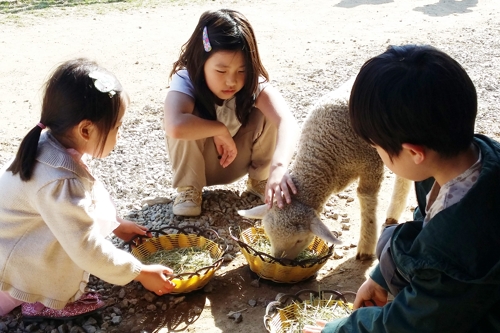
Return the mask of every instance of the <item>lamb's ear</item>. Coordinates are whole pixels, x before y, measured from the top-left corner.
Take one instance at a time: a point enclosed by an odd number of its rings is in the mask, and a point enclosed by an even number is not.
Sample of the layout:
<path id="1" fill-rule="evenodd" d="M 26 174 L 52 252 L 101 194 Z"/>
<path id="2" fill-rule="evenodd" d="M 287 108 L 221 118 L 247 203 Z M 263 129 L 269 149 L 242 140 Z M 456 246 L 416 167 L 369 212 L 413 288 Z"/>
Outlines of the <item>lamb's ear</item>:
<path id="1" fill-rule="evenodd" d="M 323 222 L 318 218 L 314 218 L 311 222 L 310 227 L 311 232 L 314 234 L 327 242 L 339 245 L 343 242 L 336 238 Z"/>
<path id="2" fill-rule="evenodd" d="M 247 210 L 238 210 L 238 214 L 244 217 L 258 219 L 263 219 L 263 218 L 269 210 L 268 205 L 264 204 L 264 205 L 257 206 Z"/>

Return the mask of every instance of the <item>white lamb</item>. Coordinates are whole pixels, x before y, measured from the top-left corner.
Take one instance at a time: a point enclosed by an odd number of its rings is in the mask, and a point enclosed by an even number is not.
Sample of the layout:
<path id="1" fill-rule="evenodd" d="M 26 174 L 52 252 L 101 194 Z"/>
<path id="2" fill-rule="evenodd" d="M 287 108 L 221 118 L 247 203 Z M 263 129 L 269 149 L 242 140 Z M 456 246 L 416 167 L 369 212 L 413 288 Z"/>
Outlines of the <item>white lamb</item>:
<path id="1" fill-rule="evenodd" d="M 318 214 L 322 211 L 324 205 L 331 195 L 341 191 L 353 182 L 358 180 L 357 194 L 361 209 L 361 227 L 356 258 L 362 260 L 373 258 L 378 235 L 378 228 L 376 220 L 376 211 L 378 200 L 378 195 L 384 175 L 384 166 L 375 149 L 359 138 L 351 128 L 348 112 L 348 102 L 354 78 L 322 98 L 310 112 L 304 124 L 296 157 L 290 172 L 298 191 L 292 198 L 292 203 L 281 209 L 275 205 L 269 211 L 265 205 L 237 212 L 244 217 L 262 219 L 264 229 L 270 240 L 272 256 L 290 259 L 294 258 L 307 247 L 316 235 L 328 242 L 336 244 L 341 243 L 320 219 Z M 395 183 L 390 206 L 387 213 L 386 224 L 396 224 L 404 209 L 411 184 L 410 181 L 397 177 Z"/>

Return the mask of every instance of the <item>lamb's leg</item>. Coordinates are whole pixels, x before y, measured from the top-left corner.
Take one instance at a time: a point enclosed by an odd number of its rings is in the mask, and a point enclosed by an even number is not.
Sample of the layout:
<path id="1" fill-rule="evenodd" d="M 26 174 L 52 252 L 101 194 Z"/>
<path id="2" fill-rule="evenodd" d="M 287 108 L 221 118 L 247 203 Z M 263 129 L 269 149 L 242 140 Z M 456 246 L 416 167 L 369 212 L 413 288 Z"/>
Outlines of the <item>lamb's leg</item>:
<path id="1" fill-rule="evenodd" d="M 378 195 L 382 180 L 383 172 L 377 177 L 376 172 L 367 177 L 360 177 L 357 191 L 357 195 L 360 203 L 361 219 L 361 223 L 360 238 L 358 243 L 356 259 L 361 260 L 365 260 L 372 259 L 375 252 L 376 243 L 378 238 L 378 231 L 376 215 L 376 211 L 378 203 Z"/>
<path id="2" fill-rule="evenodd" d="M 400 217 L 402 213 L 406 206 L 408 196 L 412 183 L 412 181 L 396 176 L 395 182 L 390 205 L 388 209 L 385 222 L 383 226 L 397 224 Z"/>

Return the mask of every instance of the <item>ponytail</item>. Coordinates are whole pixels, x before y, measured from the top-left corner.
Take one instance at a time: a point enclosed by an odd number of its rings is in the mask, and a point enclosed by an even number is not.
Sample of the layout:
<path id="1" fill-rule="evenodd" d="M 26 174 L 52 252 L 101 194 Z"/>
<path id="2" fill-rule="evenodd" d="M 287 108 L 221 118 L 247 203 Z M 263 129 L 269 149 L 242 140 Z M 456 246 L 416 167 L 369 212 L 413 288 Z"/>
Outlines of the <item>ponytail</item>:
<path id="1" fill-rule="evenodd" d="M 32 175 L 35 164 L 39 139 L 42 131 L 45 127 L 42 123 L 38 123 L 33 129 L 32 128 L 24 138 L 21 143 L 17 153 L 12 163 L 8 168 L 7 171 L 11 171 L 15 175 L 19 173 L 21 180 L 26 181 L 30 180 Z"/>

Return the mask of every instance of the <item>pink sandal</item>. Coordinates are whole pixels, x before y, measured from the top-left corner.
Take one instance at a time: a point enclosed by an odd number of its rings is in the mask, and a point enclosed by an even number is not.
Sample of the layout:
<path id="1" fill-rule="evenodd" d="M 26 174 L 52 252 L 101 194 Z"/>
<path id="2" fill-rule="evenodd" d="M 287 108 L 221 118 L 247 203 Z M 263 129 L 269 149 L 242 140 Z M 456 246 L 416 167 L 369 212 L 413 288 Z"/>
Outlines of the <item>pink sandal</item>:
<path id="1" fill-rule="evenodd" d="M 81 298 L 76 301 L 71 303 L 67 303 L 63 309 L 55 309 L 49 308 L 38 302 L 34 303 L 22 303 L 22 311 L 23 319 L 29 321 L 39 321 L 45 319 L 70 320 L 91 314 L 104 307 L 106 303 L 100 299 L 100 295 L 94 292 L 89 292 L 82 295 Z"/>

